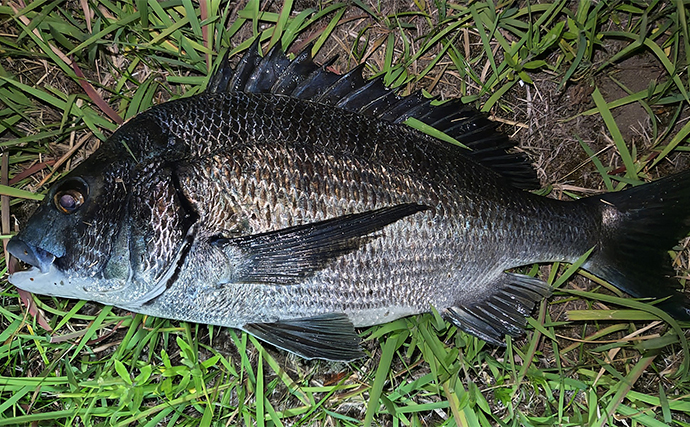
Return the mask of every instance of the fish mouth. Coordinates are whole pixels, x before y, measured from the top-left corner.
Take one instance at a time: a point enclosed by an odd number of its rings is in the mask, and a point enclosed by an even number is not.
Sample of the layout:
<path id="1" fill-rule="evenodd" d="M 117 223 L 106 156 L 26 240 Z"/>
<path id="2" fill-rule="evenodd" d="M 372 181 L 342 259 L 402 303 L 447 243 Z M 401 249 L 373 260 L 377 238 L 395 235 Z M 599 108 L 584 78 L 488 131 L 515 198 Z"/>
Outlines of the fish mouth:
<path id="1" fill-rule="evenodd" d="M 112 299 L 108 294 L 112 292 L 126 292 L 127 282 L 122 280 L 109 280 L 72 272 L 66 272 L 60 267 L 59 262 L 62 258 L 46 250 L 31 244 L 15 236 L 8 242 L 7 249 L 11 256 L 19 261 L 15 264 L 22 264 L 9 275 L 8 281 L 18 288 L 36 294 L 57 297 L 97 301 L 106 304 L 110 304 Z"/>
<path id="2" fill-rule="evenodd" d="M 88 299 L 83 286 L 89 285 L 87 281 L 70 277 L 58 269 L 53 261 L 56 257 L 49 252 L 21 242 L 8 245 L 12 257 L 18 260 L 16 269 L 8 278 L 9 282 L 18 288 L 32 293 L 51 296 L 80 299 Z"/>
<path id="3" fill-rule="evenodd" d="M 17 260 L 14 271 L 9 275 L 9 282 L 18 288 L 30 292 L 45 295 L 80 299 L 84 296 L 78 292 L 82 283 L 72 280 L 56 267 L 55 260 L 60 258 L 50 252 L 30 244 L 15 236 L 8 242 L 7 249 L 11 256 Z"/>
<path id="4" fill-rule="evenodd" d="M 48 273 L 56 258 L 56 256 L 42 248 L 36 247 L 14 236 L 7 244 L 7 251 L 21 262 L 18 265 L 20 271 L 29 270 L 33 267 L 39 269 L 43 274 Z"/>

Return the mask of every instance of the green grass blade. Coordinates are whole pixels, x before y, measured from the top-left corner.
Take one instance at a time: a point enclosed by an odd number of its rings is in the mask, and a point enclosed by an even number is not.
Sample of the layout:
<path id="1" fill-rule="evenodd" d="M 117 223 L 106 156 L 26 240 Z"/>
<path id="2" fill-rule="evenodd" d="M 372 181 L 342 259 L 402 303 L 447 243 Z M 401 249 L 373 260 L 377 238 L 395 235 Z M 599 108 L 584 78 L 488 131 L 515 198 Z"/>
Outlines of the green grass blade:
<path id="1" fill-rule="evenodd" d="M 592 97 L 611 135 L 618 152 L 626 169 L 626 176 L 630 178 L 637 178 L 637 171 L 630 152 L 624 139 L 616 123 L 606 102 L 598 89 L 594 90 Z"/>
<path id="2" fill-rule="evenodd" d="M 378 412 L 380 404 L 380 399 L 383 387 L 384 384 L 388 376 L 388 374 L 397 345 L 397 338 L 390 336 L 386 340 L 382 350 L 381 358 L 378 365 L 374 379 L 374 382 L 369 393 L 369 400 L 363 425 L 366 427 L 370 426 L 373 421 L 374 417 Z"/>

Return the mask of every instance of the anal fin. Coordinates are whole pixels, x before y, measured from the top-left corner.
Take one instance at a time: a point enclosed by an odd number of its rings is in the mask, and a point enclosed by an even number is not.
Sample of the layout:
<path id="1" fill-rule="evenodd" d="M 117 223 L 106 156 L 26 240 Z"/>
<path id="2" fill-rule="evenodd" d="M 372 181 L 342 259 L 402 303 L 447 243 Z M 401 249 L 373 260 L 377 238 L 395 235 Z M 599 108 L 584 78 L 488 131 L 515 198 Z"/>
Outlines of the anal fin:
<path id="1" fill-rule="evenodd" d="M 351 361 L 363 357 L 364 354 L 360 348 L 360 338 L 356 333 L 353 325 L 345 313 L 333 313 L 316 316 L 269 323 L 256 323 L 246 324 L 243 329 L 256 337 L 277 347 L 297 354 L 307 359 L 322 359 L 336 361 Z"/>
<path id="2" fill-rule="evenodd" d="M 505 335 L 517 336 L 522 333 L 526 324 L 526 320 L 536 303 L 550 294 L 551 288 L 543 281 L 526 275 L 510 273 L 504 273 L 493 286 L 495 291 L 481 300 L 470 303 L 447 308 L 445 314 L 457 327 L 494 345 L 505 346 L 504 339 Z"/>

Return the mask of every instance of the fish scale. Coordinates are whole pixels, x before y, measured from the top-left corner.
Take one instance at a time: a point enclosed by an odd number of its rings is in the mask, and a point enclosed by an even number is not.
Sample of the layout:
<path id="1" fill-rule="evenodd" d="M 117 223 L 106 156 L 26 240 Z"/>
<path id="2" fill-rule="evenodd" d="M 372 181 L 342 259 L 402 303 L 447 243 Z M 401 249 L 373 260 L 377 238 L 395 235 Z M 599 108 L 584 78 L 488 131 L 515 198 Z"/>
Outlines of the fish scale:
<path id="1" fill-rule="evenodd" d="M 93 155 L 53 186 L 32 219 L 8 245 L 8 251 L 32 267 L 9 277 L 12 283 L 28 291 L 70 298 L 84 298 L 154 316 L 238 328 L 276 346 L 312 359 L 349 360 L 363 356 L 354 327 L 373 325 L 435 309 L 460 328 L 498 346 L 506 335 L 519 335 L 533 306 L 549 293 L 549 286 L 540 279 L 508 271 L 537 262 L 573 261 L 592 250 L 583 267 L 637 297 L 668 298 L 659 305 L 679 318 L 690 319 L 688 298 L 676 291 L 667 250 L 690 231 L 690 171 L 632 189 L 568 203 L 525 192 L 539 185 L 528 159 L 479 112 L 454 100 L 438 106 L 418 93 L 404 98 L 384 86 L 381 79 L 365 81 L 359 68 L 340 76 L 314 64 L 307 50 L 291 60 L 275 49 L 262 58 L 254 45 L 233 70 L 226 58 L 203 94 L 161 104 L 128 121 Z M 467 145 L 469 150 L 440 140 L 401 124 L 412 117 Z"/>
<path id="2" fill-rule="evenodd" d="M 360 159 L 346 145 L 356 146 L 359 139 L 356 134 L 339 139 L 336 145 L 326 136 L 294 142 L 285 130 L 279 135 L 280 143 L 266 142 L 228 149 L 233 153 L 221 165 L 218 192 L 211 198 L 222 199 L 228 195 L 236 195 L 236 200 L 226 200 L 223 205 L 236 214 L 236 221 L 249 223 L 248 232 L 259 233 L 336 217 L 360 210 L 369 210 L 392 204 L 411 202 L 438 207 L 435 218 L 404 219 L 386 229 L 385 235 L 375 243 L 379 257 L 398 260 L 397 266 L 383 264 L 376 280 L 362 281 L 358 275 L 368 270 L 358 257 L 371 253 L 365 250 L 343 257 L 333 269 L 324 269 L 305 290 L 323 287 L 325 293 L 347 294 L 347 301 L 356 301 L 362 295 L 374 292 L 374 300 L 383 305 L 407 299 L 404 308 L 411 313 L 425 311 L 432 305 L 440 307 L 466 301 L 458 297 L 468 289 L 477 289 L 492 284 L 493 278 L 507 268 L 533 261 L 532 255 L 519 259 L 519 247 L 515 248 L 518 257 L 511 255 L 497 264 L 477 267 L 471 265 L 473 255 L 466 260 L 460 254 L 465 249 L 496 248 L 502 250 L 508 243 L 487 242 L 488 238 L 498 240 L 519 239 L 529 241 L 545 228 L 538 224 L 530 213 L 545 209 L 538 205 L 525 210 L 525 200 L 519 202 L 526 214 L 497 205 L 478 194 L 479 187 L 465 177 L 475 177 L 459 167 L 446 173 L 446 182 L 424 185 L 424 179 L 408 176 L 420 172 L 416 169 L 401 171 L 401 167 L 413 161 L 398 162 L 388 166 L 386 175 L 381 166 L 373 163 L 379 159 Z M 262 319 L 234 319 L 239 322 L 264 322 L 288 317 L 297 311 L 307 316 L 319 315 L 332 309 L 319 306 L 305 307 L 300 295 L 301 288 L 272 289 L 259 300 L 271 302 L 260 312 L 272 314 Z M 373 171 L 372 176 L 384 176 L 386 182 L 377 193 L 380 204 L 368 204 L 363 191 L 359 200 L 350 198 L 355 192 L 348 187 L 357 180 L 346 177 L 347 173 L 360 175 L 359 170 Z M 408 277 L 415 277 L 434 286 L 420 290 L 419 296 L 395 298 L 386 291 L 397 287 Z M 191 198 L 201 188 L 212 187 L 200 175 L 185 178 L 187 195 Z M 420 274 L 405 266 L 424 265 L 428 261 L 421 254 L 438 253 L 440 260 L 432 264 L 424 273 L 438 271 L 433 274 Z M 292 215 L 270 215 L 276 208 L 278 199 L 267 200 L 268 195 L 286 195 L 281 208 Z M 456 232 L 463 217 L 474 218 L 463 237 Z M 297 308 L 279 304 L 288 297 L 275 298 L 275 292 L 288 292 Z M 417 251 L 409 251 L 410 242 L 431 242 L 432 247 Z M 197 209 L 206 218 L 218 218 L 218 212 L 203 213 L 209 203 L 201 200 Z M 571 245 L 571 259 L 587 250 L 587 244 Z M 216 307 L 237 298 L 232 295 L 225 295 L 210 306 Z M 331 115 L 324 120 L 331 123 L 343 114 L 339 110 L 330 108 Z M 304 177 L 310 174 L 308 181 L 291 176 L 297 164 Z M 236 224 L 213 224 L 212 230 L 236 228 Z M 378 307 L 350 305 L 349 313 Z M 516 229 L 526 235 L 504 235 L 503 229 Z M 505 194 L 519 191 L 505 189 L 502 200 L 510 205 L 512 199 Z M 372 320 L 358 320 L 357 326 L 371 325 Z M 439 203 L 440 197 L 429 196 L 444 193 L 447 203 Z M 548 199 L 535 198 L 542 205 L 551 204 Z M 234 107 L 240 110 L 251 108 L 252 100 L 248 100 L 246 107 Z M 336 146 L 347 154 L 346 161 L 336 150 Z M 328 116 L 329 109 L 321 107 L 320 115 Z M 277 189 L 277 183 L 289 184 L 293 194 L 282 185 Z M 393 139 L 397 132 L 392 132 L 394 136 L 377 138 L 382 141 Z M 453 263 L 465 264 L 462 269 L 453 269 Z M 190 170 L 207 171 L 209 167 L 201 166 Z M 261 294 L 260 286 L 247 293 Z M 338 184 L 326 191 L 328 181 Z M 449 277 L 442 267 L 450 268 L 453 273 Z M 334 197 L 335 193 L 348 194 L 348 197 Z M 452 191 L 447 188 L 451 181 L 456 185 Z M 426 295 L 439 295 L 435 298 L 419 298 Z M 352 283 L 362 283 L 352 291 Z M 304 136 L 299 131 L 292 139 Z M 358 318 L 367 319 L 365 314 L 357 314 Z M 324 154 L 328 147 L 335 153 Z M 465 198 L 463 203 L 449 202 Z M 243 94 L 237 102 L 248 96 Z M 252 115 L 260 116 L 263 110 Z M 422 258 L 422 264 L 414 264 Z"/>
<path id="3" fill-rule="evenodd" d="M 229 229 L 235 224 L 226 227 L 217 221 L 227 209 L 235 214 L 233 221 L 251 220 L 251 232 L 262 232 L 292 226 L 367 209 L 374 209 L 394 203 L 402 203 L 420 199 L 424 189 L 413 180 L 389 175 L 386 179 L 373 179 L 369 183 L 366 178 L 373 178 L 373 173 L 368 176 L 346 177 L 347 168 L 356 167 L 362 162 L 338 162 L 331 156 L 314 153 L 308 160 L 310 173 L 294 173 L 294 165 L 303 160 L 294 152 L 299 150 L 276 148 L 266 144 L 263 149 L 273 155 L 274 159 L 252 147 L 249 154 L 241 150 L 234 150 L 232 157 L 196 167 L 189 171 L 204 171 L 184 179 L 185 194 L 198 202 L 199 211 L 203 217 L 208 219 L 211 229 L 218 227 Z M 195 196 L 203 188 L 215 188 L 213 196 L 215 202 L 222 201 L 223 208 L 217 208 L 207 212 L 209 205 L 204 197 Z M 256 161 L 261 165 L 256 173 L 247 175 L 237 172 L 244 169 L 242 163 Z M 209 177 L 206 170 L 213 170 L 214 174 Z M 285 214 L 270 214 L 278 210 Z M 424 200 L 433 199 L 428 194 Z M 256 215 L 258 211 L 265 215 Z"/>

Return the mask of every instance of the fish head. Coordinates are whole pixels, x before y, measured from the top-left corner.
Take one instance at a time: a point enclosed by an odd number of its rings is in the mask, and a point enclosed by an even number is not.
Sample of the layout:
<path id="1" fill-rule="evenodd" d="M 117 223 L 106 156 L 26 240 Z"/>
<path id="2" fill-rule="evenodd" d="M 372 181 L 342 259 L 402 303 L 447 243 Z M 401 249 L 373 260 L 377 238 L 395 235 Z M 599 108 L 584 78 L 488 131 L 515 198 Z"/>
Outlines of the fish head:
<path id="1" fill-rule="evenodd" d="M 103 236 L 112 236 L 125 220 L 127 194 L 122 177 L 129 167 L 128 162 L 109 159 L 97 152 L 50 188 L 37 209 L 18 234 L 9 241 L 7 251 L 28 266 L 29 270 L 16 272 L 10 276 L 10 281 L 22 289 L 32 292 L 55 296 L 74 298 L 85 298 L 83 286 L 66 286 L 75 277 L 94 278 L 102 271 L 113 249 L 113 240 Z"/>
<path id="2" fill-rule="evenodd" d="M 133 303 L 142 303 L 160 293 L 161 286 L 175 272 L 175 263 L 182 258 L 186 235 L 193 222 L 184 210 L 178 194 L 177 182 L 166 162 L 156 158 L 143 159 L 111 139 L 129 135 L 129 146 L 151 146 L 149 137 L 141 141 L 134 140 L 133 134 L 140 138 L 149 134 L 140 125 L 133 133 L 130 125 L 130 132 L 118 132 L 99 150 L 51 187 L 37 210 L 7 246 L 9 253 L 23 262 L 29 269 L 12 273 L 8 280 L 20 289 L 43 295 L 90 300 L 126 308 Z"/>

